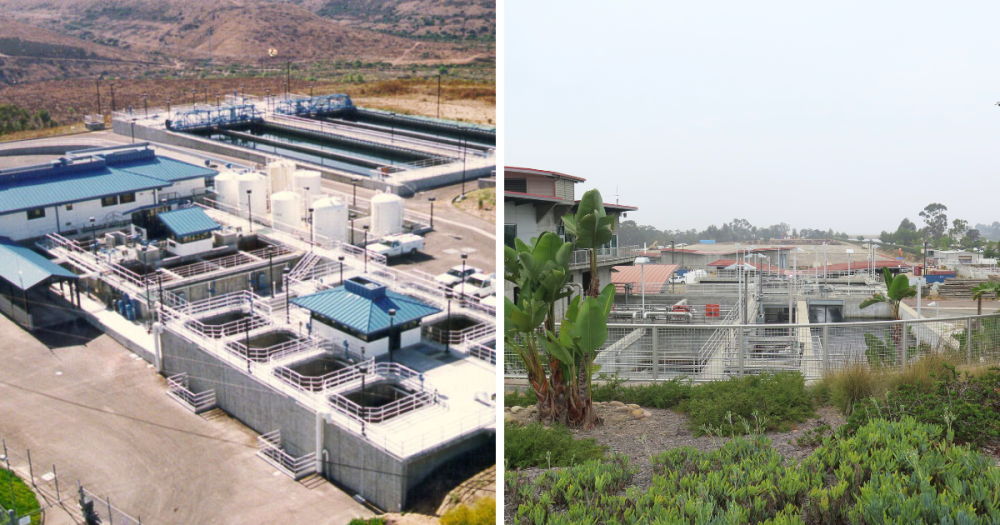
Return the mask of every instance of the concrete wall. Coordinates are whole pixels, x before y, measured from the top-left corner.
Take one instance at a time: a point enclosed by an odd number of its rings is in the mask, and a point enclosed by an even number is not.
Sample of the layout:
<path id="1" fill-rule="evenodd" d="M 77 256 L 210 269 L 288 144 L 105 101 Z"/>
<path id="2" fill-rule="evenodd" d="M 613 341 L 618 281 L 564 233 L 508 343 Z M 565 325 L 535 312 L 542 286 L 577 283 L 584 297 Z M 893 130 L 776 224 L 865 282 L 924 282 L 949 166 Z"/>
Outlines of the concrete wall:
<path id="1" fill-rule="evenodd" d="M 202 350 L 195 344 L 167 330 L 162 337 L 163 361 L 163 374 L 168 376 L 183 372 L 188 374 L 191 390 L 197 393 L 211 389 L 215 390 L 218 407 L 260 434 L 281 429 L 282 448 L 291 455 L 297 457 L 316 451 L 316 413 L 300 405 L 295 399 L 278 392 Z M 325 476 L 334 481 L 350 492 L 357 493 L 381 508 L 389 510 L 401 510 L 405 505 L 405 488 L 408 484 L 405 462 L 379 449 L 363 438 L 333 424 L 324 422 L 323 448 L 329 453 L 324 468 Z"/>

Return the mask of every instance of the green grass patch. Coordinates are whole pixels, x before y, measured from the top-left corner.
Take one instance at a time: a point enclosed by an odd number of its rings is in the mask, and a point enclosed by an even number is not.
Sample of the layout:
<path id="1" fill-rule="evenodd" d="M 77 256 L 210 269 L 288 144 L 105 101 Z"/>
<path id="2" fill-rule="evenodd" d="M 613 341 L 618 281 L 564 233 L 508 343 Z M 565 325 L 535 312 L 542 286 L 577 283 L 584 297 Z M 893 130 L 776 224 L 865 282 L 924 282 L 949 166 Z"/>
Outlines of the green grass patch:
<path id="1" fill-rule="evenodd" d="M 570 431 L 565 426 L 555 425 L 547 428 L 537 422 L 521 427 L 515 423 L 506 423 L 504 437 L 504 458 L 508 467 L 520 469 L 532 467 L 552 468 L 570 466 L 591 460 L 603 458 L 607 447 L 597 445 L 595 439 L 574 439 Z"/>
<path id="2" fill-rule="evenodd" d="M 600 374 L 599 382 L 595 382 L 592 388 L 594 401 L 606 402 L 611 401 L 617 401 L 627 404 L 636 404 L 642 406 L 662 409 L 675 407 L 684 401 L 690 398 L 693 387 L 685 378 L 678 378 L 646 384 L 628 385 L 617 377 Z"/>
<path id="3" fill-rule="evenodd" d="M 789 431 L 793 423 L 803 422 L 814 415 L 812 399 L 806 389 L 803 376 L 797 372 L 779 372 L 753 375 L 702 384 L 691 389 L 690 398 L 678 407 L 690 417 L 689 426 L 696 435 L 703 435 L 709 432 L 720 435 L 739 435 L 761 430 Z"/>
<path id="4" fill-rule="evenodd" d="M 504 395 L 504 406 L 507 407 L 519 406 L 526 407 L 536 405 L 538 401 L 538 399 L 533 390 L 529 388 L 522 392 L 520 389 L 516 389 Z"/>
<path id="5" fill-rule="evenodd" d="M 37 525 L 40 521 L 40 515 L 36 513 L 40 509 L 40 505 L 33 491 L 20 477 L 6 470 L 0 470 L 0 507 L 6 510 L 13 509 L 17 511 L 18 516 L 32 515 L 32 525 Z M 13 500 L 11 496 L 12 479 L 13 481 Z M 5 522 L 4 518 L 0 518 L 0 524 Z"/>
<path id="6" fill-rule="evenodd" d="M 767 524 L 932 523 L 1000 524 L 1000 470 L 989 457 L 948 440 L 942 427 L 920 423 L 908 416 L 898 421 L 873 420 L 850 434 L 829 437 L 803 462 L 785 462 L 765 436 L 737 437 L 706 453 L 688 446 L 651 457 L 654 473 L 647 489 L 627 488 L 636 472 L 625 455 L 616 455 L 604 461 L 593 461 L 562 470 L 545 472 L 532 481 L 516 471 L 506 471 L 505 483 L 517 509 L 513 522 L 519 524 L 622 523 Z"/>

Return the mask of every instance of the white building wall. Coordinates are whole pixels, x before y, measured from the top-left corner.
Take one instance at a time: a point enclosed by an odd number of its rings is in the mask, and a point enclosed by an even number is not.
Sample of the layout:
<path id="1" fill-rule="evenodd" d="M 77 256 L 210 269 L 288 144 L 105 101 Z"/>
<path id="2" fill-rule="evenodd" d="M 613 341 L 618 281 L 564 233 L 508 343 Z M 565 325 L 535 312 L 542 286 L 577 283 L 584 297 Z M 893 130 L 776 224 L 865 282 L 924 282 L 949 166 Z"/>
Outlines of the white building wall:
<path id="1" fill-rule="evenodd" d="M 43 236 L 49 233 L 71 230 L 88 230 L 91 226 L 89 218 L 95 217 L 97 226 L 113 221 L 127 219 L 121 213 L 154 204 L 152 191 L 136 192 L 135 202 L 105 207 L 101 205 L 101 199 L 72 203 L 72 209 L 67 209 L 67 205 L 60 205 L 57 213 L 55 207 L 46 207 L 45 218 L 27 220 L 27 213 L 23 211 L 0 215 L 0 235 L 8 236 L 15 240 L 20 240 Z M 56 221 L 58 213 L 58 225 Z"/>
<path id="2" fill-rule="evenodd" d="M 187 243 L 180 243 L 172 239 L 168 240 L 168 251 L 174 255 L 183 256 L 199 254 L 212 250 L 214 242 L 212 237 L 209 238 Z"/>
<path id="3" fill-rule="evenodd" d="M 363 346 L 365 350 L 365 357 L 376 357 L 388 353 L 388 336 L 375 341 L 367 342 L 336 330 L 325 324 L 312 321 L 313 331 L 319 336 L 341 346 L 346 340 L 351 351 L 359 354 Z M 400 347 L 404 348 L 417 344 L 421 341 L 421 326 L 400 333 Z"/>

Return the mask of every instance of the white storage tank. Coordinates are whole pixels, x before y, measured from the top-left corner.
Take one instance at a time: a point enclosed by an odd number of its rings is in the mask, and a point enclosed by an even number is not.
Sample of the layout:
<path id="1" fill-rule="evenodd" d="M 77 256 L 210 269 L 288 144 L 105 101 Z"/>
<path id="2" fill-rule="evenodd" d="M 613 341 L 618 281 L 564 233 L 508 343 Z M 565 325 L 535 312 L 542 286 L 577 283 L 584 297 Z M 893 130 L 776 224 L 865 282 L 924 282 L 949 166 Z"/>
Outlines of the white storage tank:
<path id="1" fill-rule="evenodd" d="M 322 178 L 320 172 L 309 170 L 296 170 L 293 176 L 293 184 L 294 190 L 300 193 L 303 198 L 303 206 L 308 208 L 311 203 L 322 196 Z"/>
<path id="2" fill-rule="evenodd" d="M 340 242 L 348 242 L 348 208 L 347 203 L 335 197 L 317 199 L 313 204 L 313 224 L 316 241 L 321 243 Z"/>
<path id="3" fill-rule="evenodd" d="M 301 225 L 301 197 L 296 193 L 292 191 L 283 191 L 272 194 L 271 199 L 273 227 L 279 231 L 292 232 Z"/>
<path id="4" fill-rule="evenodd" d="M 249 205 L 255 217 L 266 217 L 267 213 L 267 197 L 268 191 L 266 177 L 260 173 L 252 172 L 246 172 L 238 175 L 236 179 L 237 191 L 235 197 L 237 201 L 236 207 L 245 213 Z M 247 192 L 249 189 L 251 192 L 248 199 Z"/>
<path id="5" fill-rule="evenodd" d="M 389 193 L 379 193 L 371 201 L 371 227 L 370 225 L 371 236 L 377 239 L 389 235 L 403 232 L 403 199 L 397 195 Z"/>
<path id="6" fill-rule="evenodd" d="M 236 206 L 237 179 L 238 173 L 231 171 L 224 171 L 215 177 L 215 190 L 217 194 L 217 199 L 220 203 L 232 206 Z"/>
<path id="7" fill-rule="evenodd" d="M 291 178 L 296 168 L 296 164 L 292 161 L 286 159 L 282 159 L 271 163 L 268 166 L 267 171 L 272 193 L 288 190 L 291 183 Z"/>

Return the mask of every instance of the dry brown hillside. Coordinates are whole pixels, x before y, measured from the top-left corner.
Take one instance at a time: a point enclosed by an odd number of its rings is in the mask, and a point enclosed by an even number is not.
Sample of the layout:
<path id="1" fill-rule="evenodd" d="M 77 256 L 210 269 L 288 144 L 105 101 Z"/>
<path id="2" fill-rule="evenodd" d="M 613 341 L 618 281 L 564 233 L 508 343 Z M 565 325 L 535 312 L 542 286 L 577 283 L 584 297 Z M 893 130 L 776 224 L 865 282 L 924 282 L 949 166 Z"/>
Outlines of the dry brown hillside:
<path id="1" fill-rule="evenodd" d="M 99 42 L 106 42 L 135 51 L 183 60 L 212 58 L 250 63 L 266 62 L 269 48 L 277 49 L 278 55 L 273 61 L 317 59 L 379 61 L 398 63 L 463 63 L 482 55 L 484 51 L 452 43 L 422 42 L 360 28 L 319 15 L 302 6 L 261 0 L 66 0 L 48 2 L 33 0 L 0 0 L 3 11 L 20 22 L 35 25 L 52 31 Z"/>

